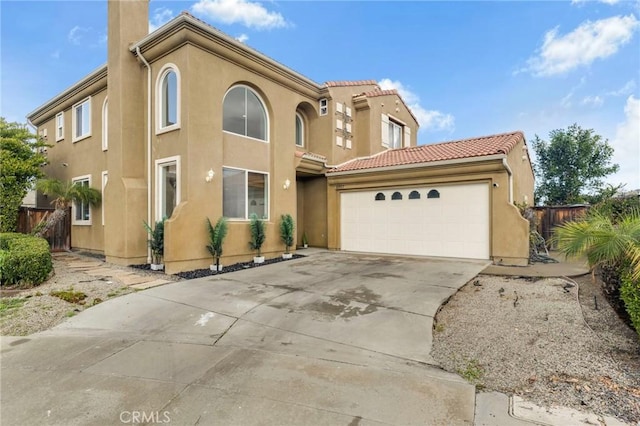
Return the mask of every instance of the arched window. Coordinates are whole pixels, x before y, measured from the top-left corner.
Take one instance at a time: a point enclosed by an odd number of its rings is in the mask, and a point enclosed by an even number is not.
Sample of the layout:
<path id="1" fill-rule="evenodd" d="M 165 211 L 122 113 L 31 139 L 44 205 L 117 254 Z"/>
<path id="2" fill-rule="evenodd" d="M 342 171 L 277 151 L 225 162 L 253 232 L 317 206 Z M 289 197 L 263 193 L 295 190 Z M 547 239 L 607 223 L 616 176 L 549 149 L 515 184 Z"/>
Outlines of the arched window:
<path id="1" fill-rule="evenodd" d="M 172 130 L 180 127 L 180 77 L 179 72 L 176 66 L 172 64 L 166 64 L 161 70 L 158 78 L 157 89 L 157 130 L 160 131 Z"/>
<path id="2" fill-rule="evenodd" d="M 435 198 L 440 198 L 440 194 L 437 190 L 433 189 L 428 192 L 427 197 L 428 199 Z"/>
<path id="3" fill-rule="evenodd" d="M 375 199 L 377 201 L 384 201 L 386 197 L 385 196 L 383 193 L 380 192 L 376 194 Z"/>
<path id="4" fill-rule="evenodd" d="M 420 199 L 421 197 L 419 192 L 414 190 L 415 191 L 411 191 L 408 198 L 411 199 Z"/>
<path id="5" fill-rule="evenodd" d="M 108 98 L 106 98 L 103 104 L 102 115 L 102 150 L 105 151 L 108 149 Z"/>
<path id="6" fill-rule="evenodd" d="M 394 192 L 392 195 L 391 199 L 394 200 L 402 200 L 403 198 L 401 193 L 399 192 Z"/>
<path id="7" fill-rule="evenodd" d="M 268 120 L 265 106 L 261 99 L 253 90 L 246 86 L 235 86 L 227 92 L 224 99 L 223 108 L 223 130 L 240 135 L 249 137 L 265 141 L 268 141 Z"/>
<path id="8" fill-rule="evenodd" d="M 304 122 L 302 117 L 300 113 L 296 113 L 295 120 L 295 140 L 296 146 L 304 147 Z"/>

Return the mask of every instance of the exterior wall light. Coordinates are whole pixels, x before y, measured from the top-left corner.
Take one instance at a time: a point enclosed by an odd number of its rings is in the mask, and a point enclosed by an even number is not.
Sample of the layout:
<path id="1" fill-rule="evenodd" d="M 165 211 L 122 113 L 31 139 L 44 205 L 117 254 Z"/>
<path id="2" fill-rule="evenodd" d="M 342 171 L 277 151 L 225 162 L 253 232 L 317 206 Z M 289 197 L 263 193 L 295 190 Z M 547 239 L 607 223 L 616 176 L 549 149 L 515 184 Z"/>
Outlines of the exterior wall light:
<path id="1" fill-rule="evenodd" d="M 212 181 L 215 174 L 216 173 L 212 170 L 214 169 L 210 169 L 207 173 L 206 179 L 205 177 L 206 182 L 210 182 Z"/>
<path id="2" fill-rule="evenodd" d="M 286 179 L 283 185 L 283 189 L 285 190 L 289 189 L 289 188 L 291 184 L 290 180 L 288 179 Z"/>

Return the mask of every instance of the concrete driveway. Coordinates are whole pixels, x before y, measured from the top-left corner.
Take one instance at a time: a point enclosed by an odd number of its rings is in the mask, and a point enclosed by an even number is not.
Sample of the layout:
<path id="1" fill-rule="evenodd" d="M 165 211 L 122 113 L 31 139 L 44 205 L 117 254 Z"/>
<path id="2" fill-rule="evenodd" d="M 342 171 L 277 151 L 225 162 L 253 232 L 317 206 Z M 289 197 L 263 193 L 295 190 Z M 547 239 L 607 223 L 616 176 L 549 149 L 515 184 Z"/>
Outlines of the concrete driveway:
<path id="1" fill-rule="evenodd" d="M 485 262 L 442 260 L 319 252 L 306 258 L 203 279 L 174 283 L 114 299 L 87 310 L 50 331 L 22 338 L 2 338 L 1 419 L 2 425 L 49 424 L 129 424 L 144 423 L 244 425 L 253 424 L 384 424 L 473 425 L 475 397 L 474 388 L 460 378 L 433 367 L 430 355 L 433 316 L 442 302 L 483 269 Z"/>

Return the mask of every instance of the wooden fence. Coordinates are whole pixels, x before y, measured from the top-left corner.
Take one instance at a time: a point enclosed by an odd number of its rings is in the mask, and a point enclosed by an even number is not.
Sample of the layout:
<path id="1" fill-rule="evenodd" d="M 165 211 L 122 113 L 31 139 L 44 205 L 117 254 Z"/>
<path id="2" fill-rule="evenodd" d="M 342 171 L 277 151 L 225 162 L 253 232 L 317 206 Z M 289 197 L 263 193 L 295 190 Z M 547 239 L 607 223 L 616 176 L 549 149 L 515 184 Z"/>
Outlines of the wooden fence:
<path id="1" fill-rule="evenodd" d="M 71 209 L 69 208 L 65 216 L 63 221 L 59 222 L 54 228 L 49 231 L 45 237 L 49 243 L 52 251 L 61 251 L 70 250 L 71 246 Z M 49 215 L 53 213 L 54 209 L 29 208 L 21 207 L 19 212 L 18 225 L 17 231 L 23 233 L 29 234 L 41 221 L 46 219 Z"/>
<path id="2" fill-rule="evenodd" d="M 534 211 L 536 216 L 536 220 L 537 230 L 540 234 L 547 242 L 548 247 L 553 248 L 550 240 L 553 234 L 554 228 L 566 222 L 574 221 L 582 217 L 588 210 L 590 206 L 581 204 L 580 205 L 558 206 L 542 206 L 534 207 Z"/>

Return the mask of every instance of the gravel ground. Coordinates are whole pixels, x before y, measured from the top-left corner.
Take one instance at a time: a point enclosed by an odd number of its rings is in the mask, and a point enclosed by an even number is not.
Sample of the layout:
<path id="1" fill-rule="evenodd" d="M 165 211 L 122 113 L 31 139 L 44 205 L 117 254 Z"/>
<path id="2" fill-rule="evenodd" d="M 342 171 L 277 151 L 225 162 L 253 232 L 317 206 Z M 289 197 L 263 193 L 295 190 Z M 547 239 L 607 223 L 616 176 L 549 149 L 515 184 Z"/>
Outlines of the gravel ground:
<path id="1" fill-rule="evenodd" d="M 73 253 L 73 255 L 57 254 L 53 256 L 54 273 L 52 277 L 42 284 L 31 289 L 21 291 L 2 288 L 2 294 L 0 316 L 0 335 L 22 336 L 49 329 L 59 324 L 68 318 L 102 301 L 135 291 L 114 278 L 107 278 L 88 275 L 76 269 L 68 268 L 67 263 L 71 260 L 77 260 L 96 261 L 96 258 Z M 80 304 L 67 302 L 49 294 L 53 291 L 68 290 L 85 293 L 86 297 Z M 111 268 L 128 270 L 139 275 L 145 275 L 150 274 L 157 278 L 158 274 L 104 263 Z M 162 275 L 166 279 L 177 279 L 179 278 Z M 16 307 L 7 307 L 16 303 Z"/>
<path id="2" fill-rule="evenodd" d="M 590 276 L 578 278 L 578 283 L 557 278 L 539 280 L 486 276 L 480 276 L 469 283 L 451 298 L 438 314 L 434 328 L 433 357 L 446 370 L 456 372 L 481 388 L 519 395 L 542 406 L 565 406 L 602 415 L 610 415 L 631 423 L 640 422 L 640 342 L 637 334 L 625 325 L 614 312 Z M 598 303 L 598 310 L 595 309 L 594 294 Z"/>

